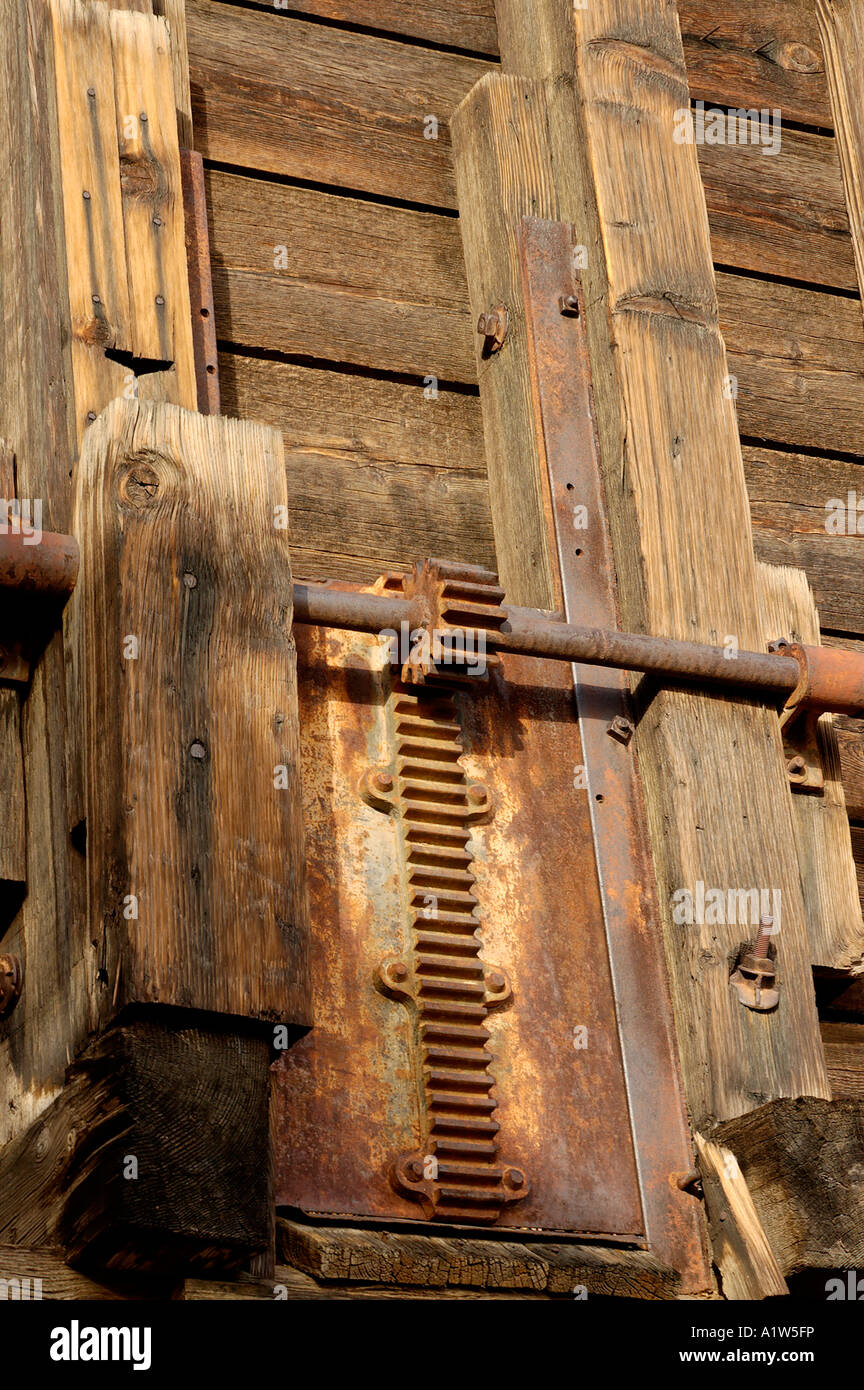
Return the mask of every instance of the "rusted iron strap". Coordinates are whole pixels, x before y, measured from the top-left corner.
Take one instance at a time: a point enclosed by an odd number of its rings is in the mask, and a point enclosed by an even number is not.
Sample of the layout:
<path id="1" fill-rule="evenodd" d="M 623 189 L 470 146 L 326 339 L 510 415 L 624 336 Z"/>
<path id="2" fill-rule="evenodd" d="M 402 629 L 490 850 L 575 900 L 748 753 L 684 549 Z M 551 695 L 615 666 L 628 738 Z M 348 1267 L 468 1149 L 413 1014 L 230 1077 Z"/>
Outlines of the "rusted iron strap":
<path id="1" fill-rule="evenodd" d="M 198 407 L 201 414 L 220 414 L 220 396 L 217 347 L 205 188 L 202 157 L 196 150 L 180 149 L 188 273 Z"/>
<path id="2" fill-rule="evenodd" d="M 79 548 L 76 539 L 69 535 L 45 532 L 39 536 L 10 531 L 0 535 L 0 588 L 17 590 L 24 593 L 65 600 L 71 594 L 77 578 L 79 563 Z"/>
<path id="3" fill-rule="evenodd" d="M 783 699 L 797 687 L 801 675 L 798 663 L 793 657 L 777 654 L 739 651 L 734 660 L 721 648 L 658 637 L 574 625 L 550 618 L 540 611 L 505 607 L 507 621 L 501 629 L 483 632 L 488 650 L 650 673 L 677 682 L 750 688 L 773 700 Z M 330 590 L 326 585 L 294 584 L 294 622 L 375 633 L 385 628 L 398 630 L 404 621 L 412 628 L 427 621 L 423 604 L 396 597 Z M 860 708 L 864 707 L 864 657 L 857 653 L 844 652 L 859 668 Z"/>

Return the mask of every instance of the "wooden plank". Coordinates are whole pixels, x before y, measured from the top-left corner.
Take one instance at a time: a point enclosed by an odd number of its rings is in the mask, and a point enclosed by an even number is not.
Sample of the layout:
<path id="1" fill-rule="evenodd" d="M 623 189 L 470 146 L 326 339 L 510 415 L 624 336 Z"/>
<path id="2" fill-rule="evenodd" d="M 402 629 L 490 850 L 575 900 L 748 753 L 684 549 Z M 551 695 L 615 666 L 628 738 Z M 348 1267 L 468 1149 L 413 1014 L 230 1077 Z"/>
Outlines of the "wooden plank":
<path id="1" fill-rule="evenodd" d="M 428 1299 L 461 1300 L 492 1299 L 503 1300 L 548 1299 L 551 1295 L 523 1292 L 493 1292 L 458 1289 L 430 1290 L 371 1284 L 334 1285 L 321 1283 L 310 1276 L 289 1266 L 277 1266 L 274 1280 L 252 1284 L 244 1282 L 233 1283 L 191 1279 L 185 1281 L 181 1297 L 188 1301 L 268 1299 L 280 1301 L 406 1300 Z M 572 1292 L 567 1295 L 572 1300 Z"/>
<path id="2" fill-rule="evenodd" d="M 841 762 L 842 777 L 847 810 L 850 819 L 859 821 L 864 820 L 864 721 L 844 721 L 837 718 L 835 725 Z"/>
<path id="3" fill-rule="evenodd" d="M 19 906 L 26 882 L 26 814 L 23 754 L 21 739 L 20 694 L 18 687 L 0 684 L 0 805 L 4 809 L 0 824 L 0 932 Z M 5 528 L 11 514 L 9 504 L 16 498 L 15 467 L 14 453 L 7 441 L 0 439 L 0 526 Z M 25 634 L 19 629 L 16 633 L 14 619 L 6 635 L 0 628 L 0 643 L 5 634 L 10 645 Z M 0 681 L 7 667 L 0 663 Z"/>
<path id="4" fill-rule="evenodd" d="M 494 0 L 448 0 L 443 4 L 422 0 L 290 0 L 290 12 L 358 26 L 396 36 L 403 35 L 437 45 L 476 53 L 493 55 L 497 53 L 497 30 L 494 13 Z M 248 0 L 252 4 L 263 9 L 274 9 L 274 0 Z"/>
<path id="5" fill-rule="evenodd" d="M 769 156 L 760 145 L 701 144 L 696 147 L 706 198 L 714 264 L 855 291 L 858 287 L 836 141 L 824 135 L 783 129 L 781 149 Z"/>
<path id="6" fill-rule="evenodd" d="M 296 675 L 291 623 L 291 573 L 286 531 L 278 527 L 279 509 L 288 505 L 281 435 L 265 426 L 184 412 L 171 405 L 121 401 L 113 402 L 86 436 L 76 480 L 75 530 L 82 549 L 81 573 L 70 606 L 73 651 L 83 695 L 83 745 L 85 750 L 94 1020 L 107 1021 L 126 1003 L 159 1002 L 249 1018 L 300 1024 L 308 1023 L 307 912 L 297 766 Z"/>
<path id="7" fill-rule="evenodd" d="M 45 1248 L 29 1248 L 11 1244 L 0 1247 L 0 1285 L 7 1300 L 22 1301 L 81 1301 L 141 1301 L 171 1298 L 175 1284 L 168 1279 L 155 1277 L 117 1274 L 107 1276 L 94 1272 L 86 1274 L 67 1265 L 62 1250 Z"/>
<path id="8" fill-rule="evenodd" d="M 187 0 L 187 27 L 196 143 L 201 153 L 213 160 L 436 206 L 452 207 L 453 185 L 447 124 L 451 112 L 489 64 L 470 57 L 439 52 L 386 39 L 203 0 Z M 423 130 L 433 130 L 426 117 L 437 120 L 437 138 L 427 138 Z"/>
<path id="9" fill-rule="evenodd" d="M 737 413 L 742 436 L 752 439 L 774 441 L 793 449 L 799 447 L 864 455 L 864 340 L 861 333 L 860 301 L 749 277 L 717 274 L 717 288 L 721 326 L 727 342 L 729 370 L 737 381 Z"/>
<path id="10" fill-rule="evenodd" d="M 207 178 L 217 330 L 221 339 L 302 355 L 435 376 L 446 380 L 467 381 L 474 377 L 473 347 L 458 229 L 455 220 L 417 211 L 389 208 L 363 201 L 210 171 Z"/>
<path id="11" fill-rule="evenodd" d="M 730 1151 L 696 1133 L 694 1137 L 709 1218 L 715 1262 L 721 1274 L 723 1296 L 730 1300 L 755 1300 L 775 1296 L 788 1296 L 789 1291 L 760 1223 L 736 1158 Z"/>
<path id="12" fill-rule="evenodd" d="M 830 102 L 833 113 L 852 239 L 859 288 L 864 295 L 864 17 L 859 6 L 846 0 L 816 0 L 816 9 L 826 66 Z"/>
<path id="13" fill-rule="evenodd" d="M 280 1217 L 278 1224 L 278 1251 L 287 1264 L 323 1282 L 334 1281 L 386 1285 L 401 1284 L 429 1290 L 442 1290 L 458 1286 L 480 1290 L 520 1290 L 550 1294 L 573 1294 L 575 1286 L 583 1286 L 590 1296 L 625 1296 L 644 1299 L 674 1298 L 680 1289 L 680 1278 L 645 1250 L 630 1250 L 560 1241 L 553 1246 L 515 1241 L 489 1241 L 476 1236 L 448 1238 L 424 1234 L 343 1227 L 314 1227 Z"/>
<path id="14" fill-rule="evenodd" d="M 864 1258 L 864 1185 L 860 1182 L 864 1155 L 864 1102 L 805 1098 L 777 1100 L 718 1126 L 711 1136 L 714 1142 L 731 1150 L 740 1165 L 761 1224 L 782 1273 L 785 1277 L 810 1269 L 856 1269 Z"/>
<path id="15" fill-rule="evenodd" d="M 736 417 L 727 387 L 728 366 L 719 327 L 707 220 L 694 147 L 667 138 L 674 112 L 687 97 L 678 26 L 665 5 L 596 2 L 583 12 L 557 0 L 525 8 L 499 0 L 497 11 L 504 66 L 543 77 L 548 115 L 529 128 L 516 101 L 495 128 L 495 112 L 483 95 L 494 79 L 487 77 L 453 119 L 454 147 L 469 206 L 460 205 L 467 259 L 475 271 L 496 246 L 470 225 L 478 170 L 491 182 L 517 162 L 520 142 L 532 206 L 550 215 L 547 166 L 532 130 L 547 128 L 559 215 L 575 223 L 578 242 L 590 249 L 582 275 L 599 447 L 616 562 L 622 627 L 721 644 L 730 634 L 741 648 L 760 646 L 756 569 Z M 827 1094 L 783 751 L 775 712 L 715 697 L 661 690 L 640 710 L 637 737 L 684 1082 L 693 1121 L 698 1128 L 751 1108 L 755 1095 Z M 697 893 L 699 884 L 781 894 L 785 1008 L 766 1015 L 743 1008 L 729 983 L 730 963 L 756 924 L 675 921 L 672 909 Z M 496 517 L 490 453 L 490 486 L 500 571 L 520 571 L 520 549 Z M 522 601 L 549 601 L 539 568 L 540 584 L 524 573 Z M 488 264 L 479 283 L 488 302 L 500 293 Z M 463 152 L 463 140 L 487 141 L 488 160 Z M 638 169 L 631 158 L 633 127 L 642 131 Z M 512 491 L 530 484 L 509 478 Z"/>
<path id="16" fill-rule="evenodd" d="M 66 398 L 71 378 L 69 311 L 63 241 L 51 17 L 45 4 L 20 0 L 6 8 L 0 32 L 0 158 L 5 172 L 0 184 L 0 314 L 0 409 L 8 442 L 15 454 L 19 498 L 42 498 L 45 529 L 69 530 L 69 463 L 74 454 L 74 435 Z M 67 835 L 64 785 L 63 641 L 55 635 L 36 667 L 21 716 L 28 805 L 27 875 L 29 891 L 3 945 L 26 960 L 28 985 L 0 1040 L 5 1105 L 0 1112 L 0 1142 L 6 1142 L 48 1104 L 61 1081 L 72 1034 L 70 1019 L 81 991 L 80 960 L 84 886 L 79 858 Z"/>
<path id="17" fill-rule="evenodd" d="M 727 0 L 720 9 L 713 0 L 677 0 L 691 98 L 738 107 L 781 108 L 785 120 L 830 128 L 832 119 L 813 0 L 766 0 L 755 6 L 748 0 Z"/>
<path id="18" fill-rule="evenodd" d="M 270 1231 L 268 1041 L 200 1027 L 139 1022 L 110 1031 L 73 1064 L 64 1090 L 33 1126 L 0 1152 L 0 1241 L 28 1246 L 60 1246 L 71 1264 L 86 1259 L 90 1268 L 176 1272 L 178 1267 L 231 1269 L 265 1247 Z"/>
<path id="19" fill-rule="evenodd" d="M 134 357 L 174 364 L 174 372 L 165 374 L 164 385 L 173 402 L 195 410 L 197 406 L 181 173 L 174 101 L 174 82 L 168 27 L 164 20 L 144 14 L 111 11 L 110 35 L 114 72 L 116 143 L 118 147 L 129 305 L 129 341 Z"/>
<path id="20" fill-rule="evenodd" d="M 846 1099 L 864 1102 L 864 1025 L 859 1022 L 839 1022 L 822 1020 L 820 1027 L 833 1100 Z"/>
<path id="21" fill-rule="evenodd" d="M 324 577 L 372 581 L 387 569 L 409 568 L 414 559 L 433 554 L 495 567 L 478 400 L 473 396 L 442 389 L 431 399 L 421 382 L 412 385 L 223 354 L 220 363 L 225 410 L 245 418 L 254 417 L 283 430 L 289 483 L 289 510 L 294 570 L 305 578 Z"/>
<path id="22" fill-rule="evenodd" d="M 187 32 L 185 9 L 185 0 L 152 0 L 153 13 L 166 19 L 169 29 L 175 100 L 175 110 L 180 148 L 194 149 Z"/>
<path id="23" fill-rule="evenodd" d="M 861 536 L 855 529 L 858 517 L 855 505 L 864 477 L 860 464 L 827 457 L 821 458 L 750 446 L 743 451 L 756 555 L 770 564 L 794 566 L 806 572 L 824 628 L 853 632 L 860 628 L 864 603 L 864 574 L 861 563 L 864 552 L 864 521 Z M 849 493 L 854 494 L 851 514 L 847 515 Z M 834 529 L 836 517 L 845 530 L 836 534 Z"/>
<path id="24" fill-rule="evenodd" d="M 476 381 L 473 351 L 475 334 L 460 257 L 459 228 L 453 219 L 209 172 L 217 327 L 221 338 L 239 344 L 456 381 Z M 730 371 L 737 378 L 739 423 L 743 435 L 797 446 L 864 454 L 864 353 L 858 300 L 739 275 L 717 275 L 721 328 L 726 338 Z"/>
<path id="25" fill-rule="evenodd" d="M 56 70 L 60 148 L 63 171 L 64 227 L 70 267 L 69 296 L 74 338 L 88 345 L 131 350 L 131 333 L 122 202 L 117 145 L 114 80 L 111 46 L 110 12 L 107 5 L 86 3 L 82 0 L 51 0 Z"/>
<path id="26" fill-rule="evenodd" d="M 808 924 L 812 965 L 827 969 L 861 972 L 864 968 L 864 932 L 841 775 L 839 753 L 831 714 L 819 720 L 818 739 L 825 786 L 817 795 L 789 791 L 794 819 L 795 837 Z M 758 573 L 764 645 L 780 637 L 815 645 L 820 645 L 819 615 L 804 572 L 793 567 L 758 564 Z"/>

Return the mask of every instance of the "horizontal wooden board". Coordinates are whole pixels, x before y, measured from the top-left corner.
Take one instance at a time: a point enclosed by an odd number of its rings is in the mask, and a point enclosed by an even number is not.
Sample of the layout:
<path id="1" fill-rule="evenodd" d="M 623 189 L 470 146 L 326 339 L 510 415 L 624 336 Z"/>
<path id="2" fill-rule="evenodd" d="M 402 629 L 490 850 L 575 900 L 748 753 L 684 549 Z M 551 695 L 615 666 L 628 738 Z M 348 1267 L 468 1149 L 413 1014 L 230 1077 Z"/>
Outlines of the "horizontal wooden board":
<path id="1" fill-rule="evenodd" d="M 460 237 L 455 219 L 213 171 L 208 171 L 207 181 L 217 328 L 220 338 L 245 345 L 467 382 L 476 375 Z"/>
<path id="2" fill-rule="evenodd" d="M 833 499 L 845 501 L 850 490 L 864 501 L 864 466 L 842 460 L 807 456 L 747 446 L 743 451 L 757 557 L 769 563 L 790 565 L 806 570 L 824 628 L 858 633 L 864 624 L 864 534 L 834 534 L 825 527 L 829 517 L 828 503 Z"/>
<path id="3" fill-rule="evenodd" d="M 820 1028 L 833 1099 L 864 1100 L 864 1023 L 821 1021 Z"/>
<path id="4" fill-rule="evenodd" d="M 447 122 L 452 111 L 489 65 L 485 61 L 295 19 L 283 15 L 200 0 L 187 0 L 187 23 L 196 145 L 203 155 L 217 161 L 436 206 L 454 206 L 454 189 Z M 438 120 L 437 138 L 427 138 L 429 116 Z"/>
<path id="5" fill-rule="evenodd" d="M 727 0 L 720 6 L 713 0 L 679 0 L 678 8 L 691 94 L 693 98 L 740 107 L 764 106 L 781 109 L 786 120 L 830 128 L 832 121 L 814 0 Z"/>
<path id="6" fill-rule="evenodd" d="M 469 312 L 458 223 L 452 218 L 210 171 L 211 231 L 218 334 L 225 342 L 457 382 L 475 381 L 474 326 Z M 722 272 L 717 278 L 721 323 L 738 389 L 737 405 L 742 435 L 791 446 L 864 455 L 864 340 L 860 300 Z M 279 247 L 283 248 L 282 269 L 273 264 Z"/>
<path id="7" fill-rule="evenodd" d="M 744 144 L 700 145 L 697 151 L 707 202 L 713 259 L 718 264 L 857 292 L 858 287 L 837 147 L 834 137 L 793 130 L 782 130 L 780 150 L 772 156 L 759 145 Z"/>
<path id="8" fill-rule="evenodd" d="M 415 559 L 434 554 L 494 567 L 494 552 L 478 398 L 441 390 L 436 399 L 427 399 L 422 386 L 222 354 L 219 367 L 224 412 L 258 419 L 283 429 L 289 478 L 292 567 L 300 577 L 372 580 L 388 568 L 407 568 Z"/>
<path id="9" fill-rule="evenodd" d="M 386 34 L 403 35 L 434 44 L 487 55 L 498 53 L 498 43 L 493 0 L 364 0 L 286 0 L 286 6 L 291 12 L 381 31 Z M 250 4 L 273 11 L 275 0 L 246 0 Z"/>

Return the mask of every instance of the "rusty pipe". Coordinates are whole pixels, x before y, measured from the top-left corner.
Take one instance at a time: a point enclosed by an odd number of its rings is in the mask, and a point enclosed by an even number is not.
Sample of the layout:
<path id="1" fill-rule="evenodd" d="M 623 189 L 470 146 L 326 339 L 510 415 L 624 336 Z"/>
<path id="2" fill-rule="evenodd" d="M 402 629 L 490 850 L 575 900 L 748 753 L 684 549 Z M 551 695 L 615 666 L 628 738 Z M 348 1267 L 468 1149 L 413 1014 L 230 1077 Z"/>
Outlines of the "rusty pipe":
<path id="1" fill-rule="evenodd" d="M 47 532 L 27 536 L 18 530 L 0 533 L 0 587 L 29 594 L 65 599 L 71 594 L 77 578 L 79 563 L 79 548 L 76 539 L 69 535 Z"/>
<path id="2" fill-rule="evenodd" d="M 505 607 L 508 619 L 501 630 L 483 630 L 489 650 L 651 673 L 677 683 L 756 689 L 771 700 L 784 701 L 799 684 L 801 667 L 794 657 L 781 654 L 741 651 L 731 659 L 722 648 L 658 637 L 572 626 L 539 610 Z M 427 621 L 423 608 L 410 600 L 394 596 L 336 590 L 320 585 L 294 583 L 294 621 L 374 633 L 385 629 L 398 630 L 405 621 L 412 630 Z"/>

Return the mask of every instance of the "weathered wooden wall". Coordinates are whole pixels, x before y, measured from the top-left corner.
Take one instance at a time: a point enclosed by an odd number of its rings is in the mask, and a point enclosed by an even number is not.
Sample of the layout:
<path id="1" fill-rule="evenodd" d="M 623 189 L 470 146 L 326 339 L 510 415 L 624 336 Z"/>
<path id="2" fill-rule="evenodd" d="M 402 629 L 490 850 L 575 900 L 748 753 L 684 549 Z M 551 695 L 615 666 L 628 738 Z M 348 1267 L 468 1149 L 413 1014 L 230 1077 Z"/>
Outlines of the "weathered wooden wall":
<path id="1" fill-rule="evenodd" d="M 186 0 L 196 143 L 206 157 L 223 410 L 264 419 L 284 430 L 294 503 L 294 556 L 300 574 L 369 578 L 429 551 L 489 564 L 494 559 L 472 338 L 451 164 L 447 117 L 480 75 L 498 62 L 493 0 L 463 0 L 443 7 L 392 0 L 304 0 L 285 15 L 265 3 Z M 780 153 L 765 156 L 758 146 L 701 145 L 699 155 L 708 206 L 723 332 L 734 377 L 757 554 L 764 562 L 800 565 L 808 574 L 828 643 L 864 638 L 864 585 L 860 537 L 826 533 L 826 501 L 861 487 L 864 452 L 864 333 L 855 266 L 814 0 L 762 4 L 680 0 L 679 13 L 693 100 L 782 110 Z M 844 783 L 864 877 L 864 758 L 860 726 L 846 720 L 839 729 Z"/>

